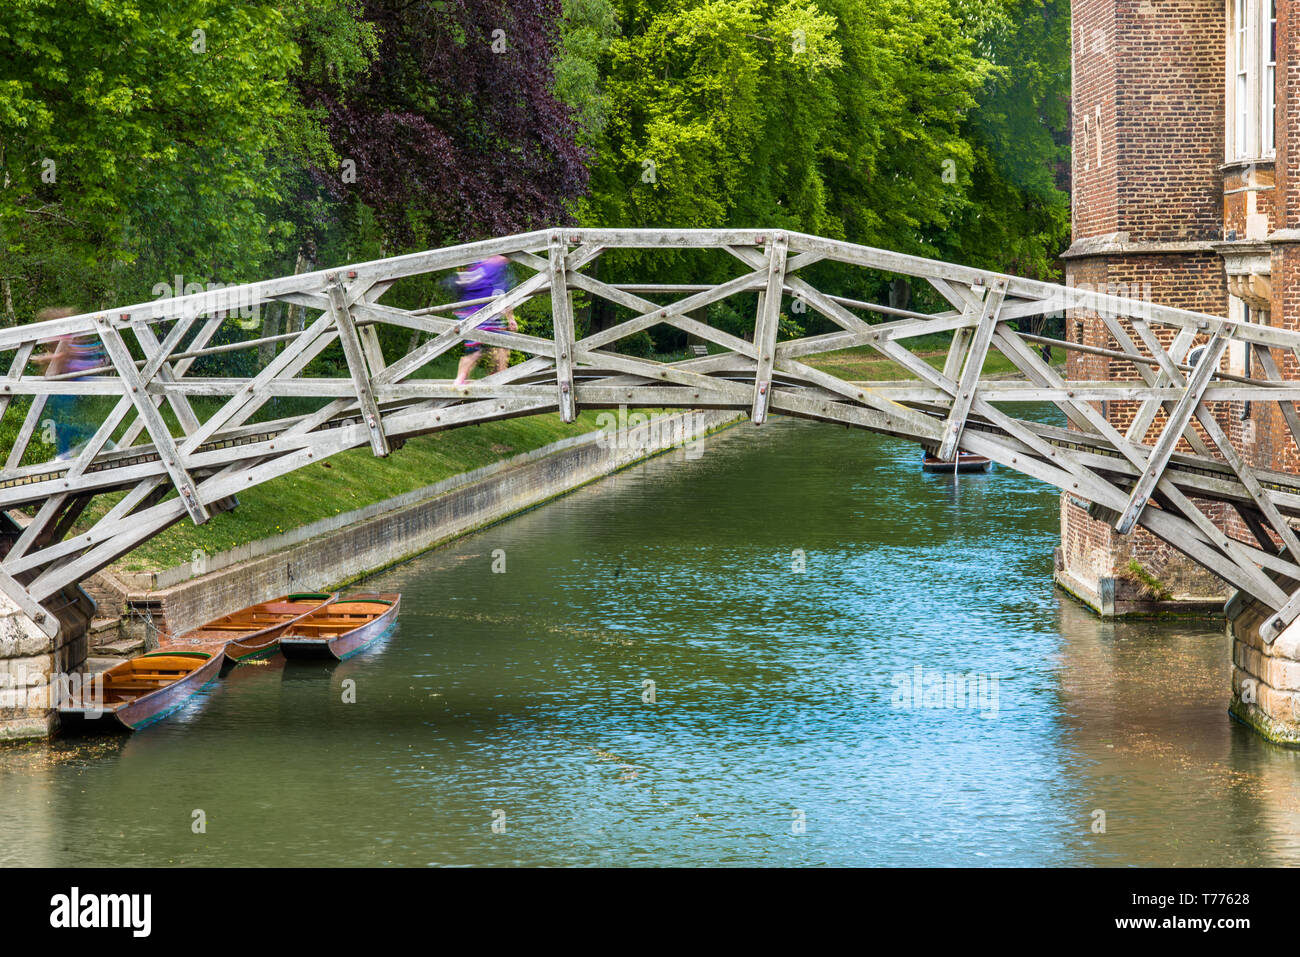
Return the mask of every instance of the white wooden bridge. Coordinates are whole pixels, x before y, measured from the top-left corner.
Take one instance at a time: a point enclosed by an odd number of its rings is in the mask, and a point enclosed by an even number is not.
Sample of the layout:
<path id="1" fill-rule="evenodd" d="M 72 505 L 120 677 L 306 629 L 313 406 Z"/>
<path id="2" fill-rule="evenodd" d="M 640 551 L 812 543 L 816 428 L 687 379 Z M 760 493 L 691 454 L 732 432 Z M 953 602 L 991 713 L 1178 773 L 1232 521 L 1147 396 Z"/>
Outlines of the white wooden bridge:
<path id="1" fill-rule="evenodd" d="M 0 547 L 0 588 L 53 636 L 59 625 L 41 604 L 182 519 L 199 523 L 234 505 L 237 493 L 349 448 L 364 446 L 384 457 L 404 438 L 482 421 L 556 411 L 570 421 L 579 409 L 627 406 L 744 409 L 759 426 L 773 413 L 839 423 L 918 441 L 947 461 L 964 448 L 1084 499 L 1124 534 L 1142 525 L 1272 611 L 1263 633 L 1269 641 L 1300 613 L 1300 542 L 1288 522 L 1300 516 L 1300 477 L 1249 467 L 1211 411 L 1211 402 L 1277 403 L 1294 440 L 1300 443 L 1300 380 L 1282 380 L 1278 357 L 1300 354 L 1300 333 L 974 269 L 792 232 L 764 230 L 565 230 L 540 231 L 0 330 L 0 435 L 5 435 L 0 509 L 16 519 Z M 447 270 L 494 255 L 507 255 L 526 278 L 497 298 L 405 310 L 382 304 L 386 292 L 404 279 Z M 822 260 L 927 282 L 949 306 L 934 315 L 823 293 L 803 276 Z M 733 278 L 695 285 L 635 284 L 589 268 L 613 250 L 653 249 L 732 262 Z M 67 461 L 36 454 L 46 401 L 58 396 L 107 396 L 94 437 Z M 465 385 L 430 376 L 428 364 L 468 338 L 529 354 L 528 360 Z M 867 345 L 906 371 L 910 379 L 854 384 L 808 365 L 807 357 Z M 46 377 L 28 363 L 41 345 L 69 335 L 101 339 L 109 360 L 99 369 Z M 238 310 L 278 301 L 307 310 L 302 329 L 214 346 L 225 323 L 239 322 Z M 712 354 L 659 362 L 620 352 L 620 340 L 663 323 L 710 344 Z M 1101 315 L 1113 340 L 1105 348 L 1029 335 L 1024 320 L 1065 311 Z M 1132 369 L 1127 381 L 1068 381 L 1042 357 L 1043 345 L 1119 360 Z M 475 328 L 538 296 L 550 303 L 552 338 Z M 731 296 L 758 295 L 752 337 L 729 334 L 692 315 Z M 606 330 L 575 337 L 573 293 L 606 299 L 629 316 Z M 837 331 L 781 341 L 777 330 L 783 303 L 797 303 L 830 319 Z M 260 369 L 239 377 L 200 374 L 198 359 L 242 351 Z M 909 339 L 952 332 L 947 361 L 938 369 L 908 349 Z M 1071 428 L 1048 426 L 1011 415 L 1016 404 L 1047 401 L 1063 410 Z M 1206 515 L 1206 503 L 1227 503 L 1240 514 L 1251 540 L 1229 536 Z M 1140 403 L 1133 426 L 1120 432 L 1099 409 L 1108 399 Z M 1023 374 L 1017 381 L 981 379 L 985 358 L 996 349 Z M 1251 376 L 1228 374 L 1221 359 L 1233 340 L 1253 356 Z M 346 375 L 325 374 L 312 362 L 337 341 L 346 360 Z M 313 411 L 268 420 L 268 401 L 297 396 Z M 385 353 L 378 330 L 386 324 L 403 328 L 404 355 Z M 79 524 L 95 497 L 109 495 L 111 506 Z M 452 312 L 477 305 L 467 320 Z"/>

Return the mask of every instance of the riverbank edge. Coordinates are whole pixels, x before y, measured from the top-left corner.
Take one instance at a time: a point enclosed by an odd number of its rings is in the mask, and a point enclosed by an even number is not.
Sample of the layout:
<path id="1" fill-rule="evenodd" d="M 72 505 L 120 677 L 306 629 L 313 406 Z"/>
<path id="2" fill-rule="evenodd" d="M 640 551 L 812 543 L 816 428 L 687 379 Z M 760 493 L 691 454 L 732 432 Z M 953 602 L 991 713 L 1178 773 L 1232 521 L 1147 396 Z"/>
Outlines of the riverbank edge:
<path id="1" fill-rule="evenodd" d="M 631 466 L 747 420 L 743 412 L 694 410 L 652 417 L 650 421 L 613 432 L 598 431 L 561 440 L 544 447 L 446 479 L 438 483 L 206 559 L 210 570 L 192 575 L 188 564 L 149 575 L 146 582 L 128 583 L 122 632 L 150 640 L 157 631 L 182 632 L 227 613 L 289 592 L 337 590 L 441 546 L 532 509 Z M 176 583 L 151 589 L 149 580 Z"/>

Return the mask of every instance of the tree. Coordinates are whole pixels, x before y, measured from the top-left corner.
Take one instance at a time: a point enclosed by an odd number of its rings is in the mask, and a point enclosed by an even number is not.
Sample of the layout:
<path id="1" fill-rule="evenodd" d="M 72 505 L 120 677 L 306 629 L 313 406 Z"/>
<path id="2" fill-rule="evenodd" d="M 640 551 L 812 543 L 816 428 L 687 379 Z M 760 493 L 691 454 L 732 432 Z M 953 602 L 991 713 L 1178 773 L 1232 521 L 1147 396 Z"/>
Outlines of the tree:
<path id="1" fill-rule="evenodd" d="M 1069 182 L 1070 8 L 1068 0 L 962 0 L 963 21 L 995 68 L 965 126 L 973 149 L 970 201 L 948 247 L 951 257 L 1040 279 L 1059 280 L 1062 272 L 1058 257 L 1070 239 Z"/>
<path id="2" fill-rule="evenodd" d="M 622 34 L 611 42 L 605 61 L 608 118 L 594 163 L 592 193 L 581 205 L 583 221 L 602 225 L 723 226 L 755 218 L 816 229 L 828 225 L 820 176 L 816 167 L 833 110 L 829 74 L 841 62 L 834 21 L 809 1 L 713 0 L 702 2 L 624 0 L 618 16 Z"/>
<path id="3" fill-rule="evenodd" d="M 340 169 L 318 169 L 318 179 L 338 200 L 358 200 L 374 211 L 386 236 L 393 244 L 428 246 L 569 221 L 569 206 L 587 187 L 586 155 L 577 142 L 577 124 L 572 109 L 554 95 L 552 65 L 558 45 L 559 0 L 447 0 L 435 3 L 411 3 L 407 0 L 365 0 L 363 16 L 381 35 L 377 58 L 348 91 L 311 77 L 303 82 L 304 99 L 323 108 L 331 140 L 341 159 Z"/>

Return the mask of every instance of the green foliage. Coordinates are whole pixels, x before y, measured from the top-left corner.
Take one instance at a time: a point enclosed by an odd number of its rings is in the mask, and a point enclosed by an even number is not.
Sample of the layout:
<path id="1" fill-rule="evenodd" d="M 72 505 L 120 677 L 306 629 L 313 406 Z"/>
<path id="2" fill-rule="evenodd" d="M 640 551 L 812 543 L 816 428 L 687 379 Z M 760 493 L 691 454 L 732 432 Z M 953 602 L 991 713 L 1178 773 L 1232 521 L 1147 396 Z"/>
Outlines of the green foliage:
<path id="1" fill-rule="evenodd" d="M 564 0 L 560 53 L 554 64 L 554 89 L 558 98 L 573 109 L 578 118 L 582 137 L 589 144 L 597 140 L 604 131 L 608 119 L 609 103 L 601 72 L 602 61 L 618 31 L 616 14 L 609 0 Z"/>
<path id="2" fill-rule="evenodd" d="M 568 99 L 579 106 L 598 95 L 605 122 L 587 128 L 595 148 L 590 195 L 580 205 L 580 220 L 591 225 L 706 227 L 782 226 L 905 251 L 1049 277 L 1068 234 L 1068 198 L 1056 181 L 1068 158 L 1069 0 L 752 0 L 575 0 L 566 25 L 566 48 L 581 49 L 589 96 Z M 881 296 L 885 284 L 832 269 L 830 279 L 847 294 Z M 644 268 L 666 278 L 675 274 L 673 257 L 640 255 Z"/>
<path id="3" fill-rule="evenodd" d="M 964 19 L 978 47 L 996 67 L 966 127 L 974 152 L 969 205 L 954 233 L 953 256 L 963 261 L 1041 279 L 1060 280 L 1062 271 L 1057 257 L 1070 238 L 1069 195 L 1064 186 L 1069 164 L 1070 28 L 1070 0 L 963 0 Z"/>
<path id="4" fill-rule="evenodd" d="M 573 214 L 587 225 L 686 227 L 785 227 L 1045 278 L 1059 278 L 1058 255 L 1068 238 L 1067 141 L 1070 24 L 1066 0 L 565 0 L 557 45 L 532 52 L 552 55 L 553 94 L 574 113 L 592 177 Z M 355 0 L 10 0 L 0 16 L 0 279 L 13 294 L 15 318 L 24 322 L 43 305 L 67 302 L 87 308 L 151 297 L 159 282 L 241 281 L 289 272 L 297 265 L 373 258 L 403 251 L 387 219 L 364 194 L 329 186 L 343 152 L 323 108 L 304 107 L 302 90 L 361 124 L 347 133 L 356 143 L 378 140 L 351 108 L 361 90 L 399 81 L 413 110 L 449 94 L 419 70 L 421 51 L 396 48 L 379 61 L 395 5 Z M 635 264 L 648 278 L 703 281 L 736 274 L 737 262 L 721 254 L 690 270 L 677 255 L 610 253 L 609 269 Z M 809 276 L 846 295 L 881 298 L 890 282 L 825 263 Z M 447 194 L 411 205 L 410 221 L 464 204 L 464 198 Z M 446 28 L 458 18 L 430 14 L 429 44 L 470 43 Z M 721 317 L 737 335 L 752 327 L 752 302 L 739 302 Z M 420 305 L 437 293 L 414 281 L 393 292 Z M 520 311 L 526 327 L 542 332 L 550 325 L 546 307 Z M 455 91 L 467 116 L 477 109 L 475 87 Z M 430 222 L 410 231 L 432 242 L 448 230 Z M 399 20 L 418 19 L 419 9 L 402 7 Z M 672 335 L 653 347 L 680 347 Z M 594 321 L 580 302 L 579 322 Z"/>
<path id="5" fill-rule="evenodd" d="M 20 319 L 57 296 L 87 307 L 148 296 L 154 284 L 180 273 L 188 281 L 253 279 L 293 227 L 279 213 L 296 166 L 329 150 L 317 124 L 299 102 L 290 77 L 305 65 L 297 37 L 311 34 L 309 68 L 345 77 L 359 70 L 374 42 L 355 20 L 349 0 L 185 0 L 12 0 L 0 15 L 0 160 L 4 175 L 0 197 L 0 274 L 12 281 Z M 60 277 L 76 276 L 75 290 Z"/>
<path id="6" fill-rule="evenodd" d="M 705 3 L 624 1 L 620 6 L 621 35 L 610 42 L 604 62 L 608 116 L 594 161 L 591 196 L 580 206 L 586 222 L 613 225 L 720 226 L 762 213 L 774 224 L 803 224 L 815 230 L 826 224 L 824 193 L 814 165 L 833 109 L 828 72 L 840 63 L 840 44 L 833 36 L 835 22 L 810 3 L 755 0 L 711 0 Z"/>

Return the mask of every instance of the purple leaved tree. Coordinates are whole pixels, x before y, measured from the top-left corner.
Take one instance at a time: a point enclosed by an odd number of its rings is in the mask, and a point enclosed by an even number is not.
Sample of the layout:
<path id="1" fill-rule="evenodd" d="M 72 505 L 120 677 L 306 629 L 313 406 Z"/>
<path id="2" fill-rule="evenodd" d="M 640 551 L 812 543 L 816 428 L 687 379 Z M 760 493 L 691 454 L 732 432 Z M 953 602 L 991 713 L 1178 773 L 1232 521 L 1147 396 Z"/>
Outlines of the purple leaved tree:
<path id="1" fill-rule="evenodd" d="M 379 53 L 367 72 L 342 91 L 320 83 L 303 88 L 305 102 L 325 108 L 328 133 L 342 161 L 341 170 L 317 171 L 320 182 L 337 198 L 355 195 L 375 212 L 383 231 L 396 246 L 464 241 L 570 222 L 569 205 L 587 189 L 586 154 L 577 142 L 577 124 L 570 108 L 552 95 L 552 64 L 558 40 L 560 0 L 445 0 L 436 3 L 405 0 L 364 0 L 363 17 L 377 26 L 381 37 Z"/>

